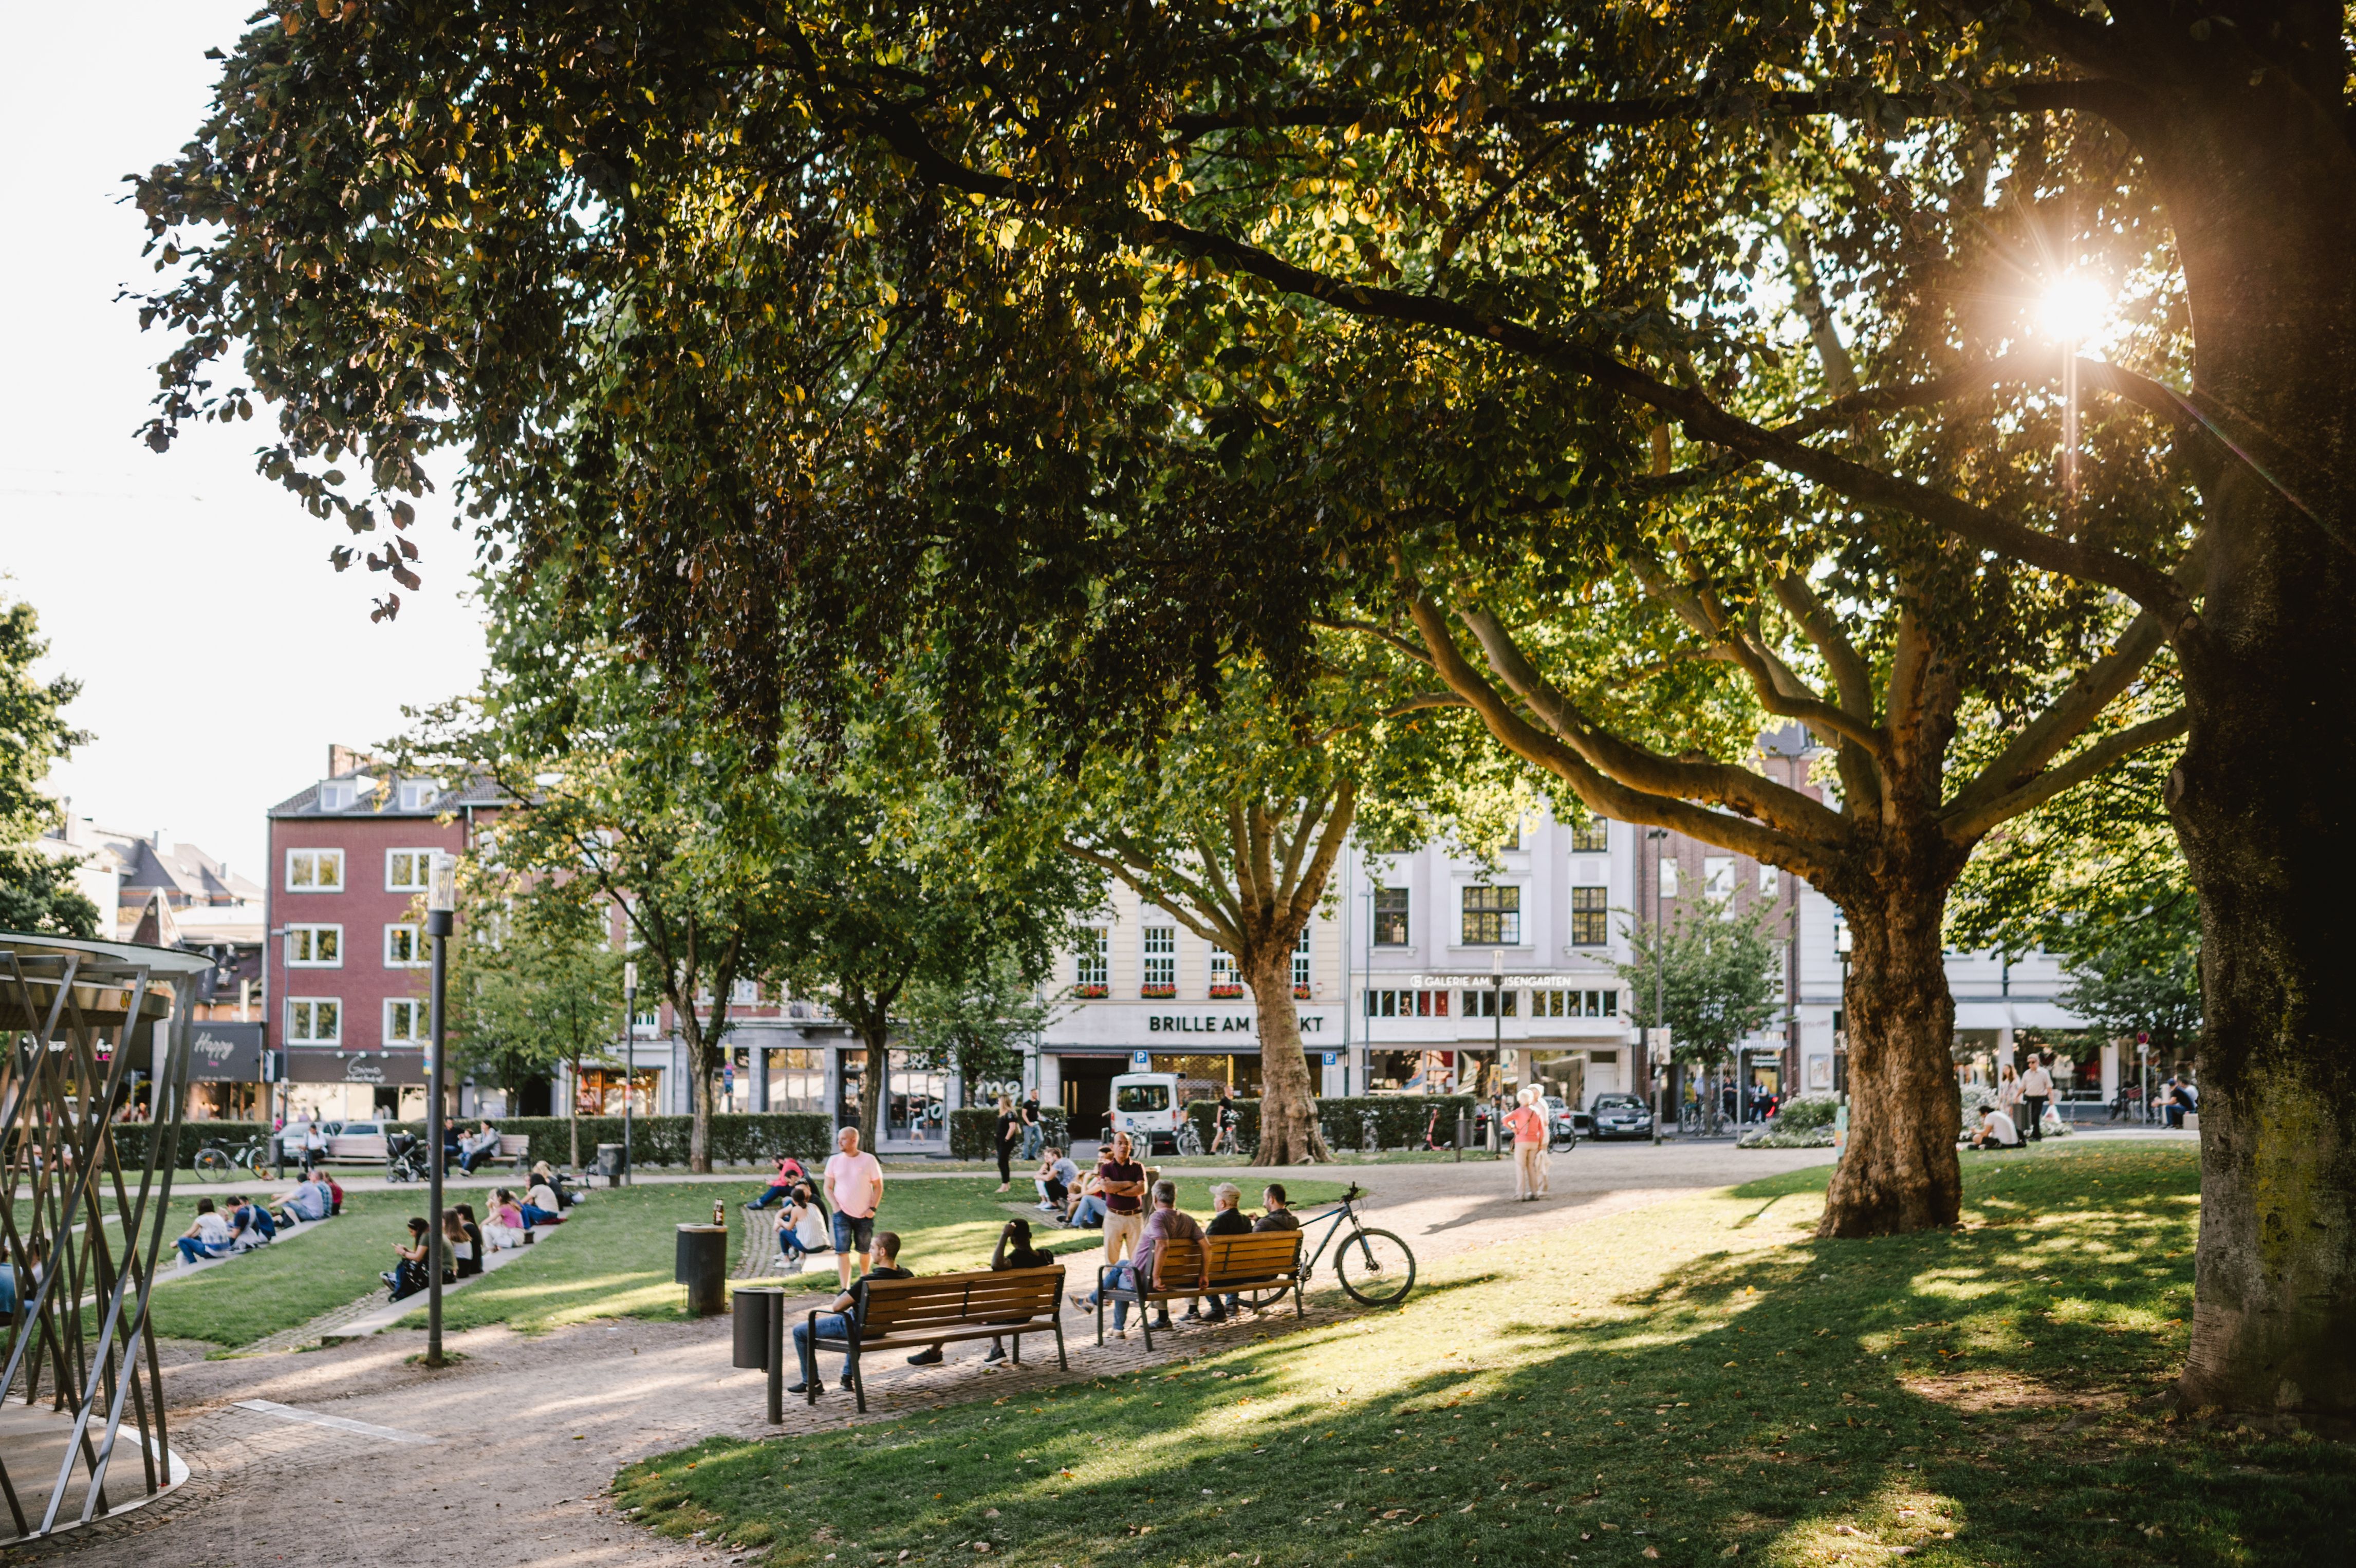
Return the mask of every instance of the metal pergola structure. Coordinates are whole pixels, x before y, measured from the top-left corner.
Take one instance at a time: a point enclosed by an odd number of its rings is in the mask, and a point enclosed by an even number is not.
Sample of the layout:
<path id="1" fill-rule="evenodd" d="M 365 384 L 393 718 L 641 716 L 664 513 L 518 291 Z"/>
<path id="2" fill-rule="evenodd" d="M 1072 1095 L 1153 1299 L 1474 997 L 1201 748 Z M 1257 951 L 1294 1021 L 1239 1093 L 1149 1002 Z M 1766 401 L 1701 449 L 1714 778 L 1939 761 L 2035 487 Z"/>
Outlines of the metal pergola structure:
<path id="1" fill-rule="evenodd" d="M 197 979 L 212 962 L 199 954 L 126 944 L 0 932 L 0 1270 L 10 1270 L 5 1376 L 0 1376 L 0 1493 L 18 1541 L 38 1539 L 153 1500 L 185 1478 L 187 1469 L 168 1450 L 160 1371 L 149 1312 L 178 1139 Z M 143 1103 L 157 1114 L 153 1120 L 125 1120 Z"/>

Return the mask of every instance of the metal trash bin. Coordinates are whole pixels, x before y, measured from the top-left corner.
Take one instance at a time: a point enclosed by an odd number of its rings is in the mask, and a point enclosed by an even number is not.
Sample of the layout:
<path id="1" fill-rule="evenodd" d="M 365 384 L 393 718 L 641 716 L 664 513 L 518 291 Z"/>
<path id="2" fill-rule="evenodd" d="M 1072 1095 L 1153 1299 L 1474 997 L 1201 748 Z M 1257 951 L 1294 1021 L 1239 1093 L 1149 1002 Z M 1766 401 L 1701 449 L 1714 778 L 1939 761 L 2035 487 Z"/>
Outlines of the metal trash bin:
<path id="1" fill-rule="evenodd" d="M 737 1369 L 766 1371 L 766 1420 L 773 1424 L 782 1424 L 787 1346 L 785 1291 L 779 1286 L 739 1288 L 734 1295 L 732 1366 Z"/>
<path id="2" fill-rule="evenodd" d="M 726 1308 L 726 1260 L 728 1232 L 726 1226 L 705 1223 L 680 1223 L 677 1228 L 675 1282 L 687 1286 L 687 1308 L 692 1316 L 713 1316 Z"/>
<path id="3" fill-rule="evenodd" d="M 601 1143 L 596 1146 L 594 1174 L 605 1180 L 608 1187 L 617 1185 L 626 1171 L 626 1146 L 617 1143 Z"/>

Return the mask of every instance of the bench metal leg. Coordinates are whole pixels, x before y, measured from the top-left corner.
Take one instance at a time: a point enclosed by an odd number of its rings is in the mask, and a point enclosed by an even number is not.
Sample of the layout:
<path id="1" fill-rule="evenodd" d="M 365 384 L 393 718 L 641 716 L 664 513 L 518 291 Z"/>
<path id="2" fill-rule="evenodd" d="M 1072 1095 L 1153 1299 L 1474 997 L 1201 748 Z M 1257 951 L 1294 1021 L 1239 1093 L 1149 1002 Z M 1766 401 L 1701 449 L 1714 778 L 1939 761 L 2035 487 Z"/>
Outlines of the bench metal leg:
<path id="1" fill-rule="evenodd" d="M 783 1400 L 786 1339 L 786 1303 L 782 1291 L 766 1300 L 765 1332 L 767 1362 L 766 1418 L 770 1424 L 782 1424 L 784 1419 Z"/>
<path id="2" fill-rule="evenodd" d="M 819 1389 L 818 1337 L 816 1331 L 816 1326 L 819 1314 L 815 1310 L 809 1312 L 806 1330 L 809 1355 L 809 1364 L 807 1370 L 806 1383 L 807 1403 L 814 1407 L 818 1400 Z"/>
<path id="3" fill-rule="evenodd" d="M 1017 1333 L 1008 1337 L 1012 1342 L 1012 1363 L 1018 1368 L 1022 1363 L 1021 1335 Z"/>
<path id="4" fill-rule="evenodd" d="M 1059 1370 L 1068 1372 L 1068 1362 L 1066 1351 L 1065 1339 L 1058 1315 L 1055 1328 L 1059 1366 Z"/>
<path id="5" fill-rule="evenodd" d="M 1292 1286 L 1295 1298 L 1297 1317 L 1305 1318 L 1305 1306 L 1303 1302 L 1301 1282 L 1297 1276 Z"/>
<path id="6" fill-rule="evenodd" d="M 851 1353 L 848 1369 L 852 1381 L 858 1413 L 865 1413 L 867 1407 L 860 1358 L 856 1350 Z"/>
<path id="7" fill-rule="evenodd" d="M 1143 1337 L 1146 1350 L 1151 1353 L 1152 1347 L 1151 1319 L 1146 1293 L 1141 1291 L 1137 1304 L 1140 1328 Z"/>

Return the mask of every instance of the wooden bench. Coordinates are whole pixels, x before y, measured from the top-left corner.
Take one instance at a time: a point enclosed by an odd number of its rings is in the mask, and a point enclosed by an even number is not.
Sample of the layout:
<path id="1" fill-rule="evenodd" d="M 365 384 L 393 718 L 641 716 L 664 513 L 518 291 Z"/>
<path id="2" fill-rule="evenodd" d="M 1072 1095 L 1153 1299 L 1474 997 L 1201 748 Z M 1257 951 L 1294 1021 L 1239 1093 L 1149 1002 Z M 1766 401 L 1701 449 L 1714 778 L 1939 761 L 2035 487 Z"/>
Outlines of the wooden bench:
<path id="1" fill-rule="evenodd" d="M 823 1311 L 809 1313 L 806 1331 L 813 1354 L 822 1349 L 844 1353 L 861 1413 L 867 1410 L 860 1360 L 866 1352 L 935 1346 L 951 1341 L 1001 1338 L 1012 1340 L 1012 1360 L 1019 1366 L 1023 1334 L 1055 1333 L 1060 1370 L 1069 1371 L 1058 1307 L 1066 1273 L 1061 1265 L 1047 1268 L 968 1272 L 908 1279 L 863 1279 L 853 1285 L 848 1331 L 841 1336 L 821 1336 L 818 1326 Z M 809 1379 L 808 1401 L 815 1404 L 820 1381 Z"/>
<path id="2" fill-rule="evenodd" d="M 1182 1282 L 1173 1287 L 1155 1289 L 1148 1280 L 1124 1290 L 1108 1284 L 1119 1264 L 1100 1265 L 1097 1298 L 1097 1342 L 1103 1344 L 1105 1310 L 1108 1302 L 1129 1301 L 1137 1305 L 1148 1350 L 1151 1349 L 1149 1305 L 1201 1296 L 1236 1294 L 1246 1288 L 1280 1296 L 1289 1289 L 1295 1301 L 1297 1316 L 1305 1317 L 1300 1265 L 1302 1233 L 1295 1230 L 1208 1237 L 1202 1242 L 1174 1241 L 1162 1243 L 1155 1250 L 1155 1273 L 1165 1282 Z"/>

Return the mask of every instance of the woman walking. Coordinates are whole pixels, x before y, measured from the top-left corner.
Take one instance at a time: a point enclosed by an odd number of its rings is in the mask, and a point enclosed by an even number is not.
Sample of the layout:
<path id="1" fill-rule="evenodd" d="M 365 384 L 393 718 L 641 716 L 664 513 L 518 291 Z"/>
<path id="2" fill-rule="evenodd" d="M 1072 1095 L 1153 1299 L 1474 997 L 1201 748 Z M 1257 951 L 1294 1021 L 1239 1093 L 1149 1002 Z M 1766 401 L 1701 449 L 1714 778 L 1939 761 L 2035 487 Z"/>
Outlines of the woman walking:
<path id="1" fill-rule="evenodd" d="M 1001 1180 L 998 1191 L 1003 1193 L 1011 1189 L 1011 1161 L 1023 1136 L 1023 1121 L 1015 1113 L 1011 1096 L 1001 1093 L 997 1100 L 997 1116 L 994 1126 L 994 1143 L 995 1157 Z"/>

